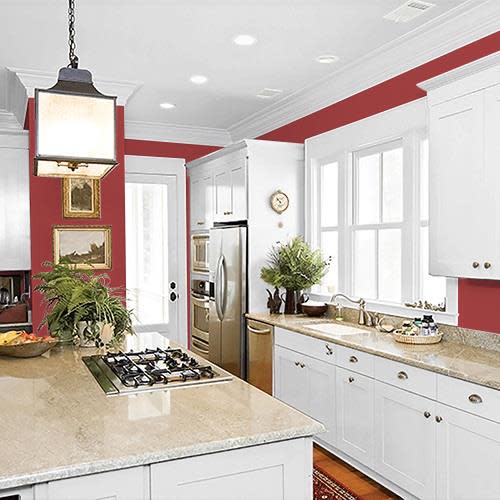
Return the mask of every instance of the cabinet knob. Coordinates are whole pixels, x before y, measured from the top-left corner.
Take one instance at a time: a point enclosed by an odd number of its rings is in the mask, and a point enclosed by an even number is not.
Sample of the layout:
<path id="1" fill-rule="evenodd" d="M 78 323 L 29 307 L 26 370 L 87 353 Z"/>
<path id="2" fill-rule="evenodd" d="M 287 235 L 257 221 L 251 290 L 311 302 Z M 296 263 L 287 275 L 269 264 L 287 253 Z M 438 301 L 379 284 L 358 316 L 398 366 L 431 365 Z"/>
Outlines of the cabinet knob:
<path id="1" fill-rule="evenodd" d="M 472 263 L 472 267 L 475 269 L 476 269 L 480 266 L 479 262 L 475 261 Z"/>
<path id="2" fill-rule="evenodd" d="M 408 379 L 408 374 L 406 372 L 402 371 L 400 371 L 397 375 L 398 378 L 402 380 L 404 380 Z"/>
<path id="3" fill-rule="evenodd" d="M 490 262 L 485 262 L 484 264 L 484 268 L 487 269 L 491 268 L 491 266 L 492 266 Z"/>
<path id="4" fill-rule="evenodd" d="M 435 419 L 437 423 L 443 422 L 441 421 L 443 420 L 441 416 L 436 416 Z"/>
<path id="5" fill-rule="evenodd" d="M 295 361 L 295 366 L 298 366 L 296 367 L 300 366 L 300 362 L 299 361 Z"/>
<path id="6" fill-rule="evenodd" d="M 476 404 L 482 403 L 483 402 L 482 397 L 476 394 L 471 394 L 468 399 L 469 399 L 470 402 Z"/>
<path id="7" fill-rule="evenodd" d="M 198 220 L 197 225 L 203 225 L 204 223 L 204 221 L 199 221 Z"/>
<path id="8" fill-rule="evenodd" d="M 425 418 L 429 418 L 431 416 L 430 412 L 426 411 L 425 410 L 424 415 Z"/>
<path id="9" fill-rule="evenodd" d="M 326 350 L 327 350 L 326 354 L 328 355 L 332 355 L 333 354 L 333 350 L 332 349 L 329 345 L 330 344 L 325 344 Z"/>
<path id="10" fill-rule="evenodd" d="M 355 356 L 350 356 L 349 361 L 349 362 L 353 363 L 357 363 L 358 361 L 357 357 Z"/>
<path id="11" fill-rule="evenodd" d="M 354 377 L 350 376 L 348 379 L 349 383 L 355 382 L 353 381 L 355 380 Z"/>
<path id="12" fill-rule="evenodd" d="M 305 364 L 304 363 L 300 363 L 300 367 L 303 368 L 305 367 Z"/>

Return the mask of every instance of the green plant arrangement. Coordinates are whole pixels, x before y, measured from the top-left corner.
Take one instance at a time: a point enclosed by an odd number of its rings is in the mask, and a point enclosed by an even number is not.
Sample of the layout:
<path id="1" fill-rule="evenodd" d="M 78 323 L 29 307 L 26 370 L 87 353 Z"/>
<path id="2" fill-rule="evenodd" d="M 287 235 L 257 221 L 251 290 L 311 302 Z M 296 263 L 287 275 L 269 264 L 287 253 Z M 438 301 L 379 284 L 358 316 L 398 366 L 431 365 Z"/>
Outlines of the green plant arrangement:
<path id="1" fill-rule="evenodd" d="M 324 260 L 320 249 L 312 250 L 310 247 L 301 237 L 297 236 L 285 244 L 281 244 L 273 247 L 269 254 L 267 265 L 261 269 L 261 278 L 267 283 L 278 288 L 285 288 L 286 292 L 285 311 L 287 313 L 295 312 L 296 293 L 309 288 L 316 284 L 320 283 L 322 279 L 326 274 L 330 263 L 330 259 Z"/>
<path id="2" fill-rule="evenodd" d="M 94 274 L 92 270 L 82 270 L 64 262 L 57 264 L 46 262 L 44 266 L 52 268 L 48 271 L 40 273 L 33 277 L 41 282 L 34 288 L 43 294 L 47 307 L 47 313 L 40 327 L 46 324 L 52 335 L 64 340 L 71 340 L 86 344 L 90 343 L 98 347 L 106 347 L 110 348 L 120 344 L 127 334 L 133 333 L 132 326 L 132 313 L 124 306 L 124 299 L 119 290 L 108 287 L 109 277 L 105 274 Z"/>

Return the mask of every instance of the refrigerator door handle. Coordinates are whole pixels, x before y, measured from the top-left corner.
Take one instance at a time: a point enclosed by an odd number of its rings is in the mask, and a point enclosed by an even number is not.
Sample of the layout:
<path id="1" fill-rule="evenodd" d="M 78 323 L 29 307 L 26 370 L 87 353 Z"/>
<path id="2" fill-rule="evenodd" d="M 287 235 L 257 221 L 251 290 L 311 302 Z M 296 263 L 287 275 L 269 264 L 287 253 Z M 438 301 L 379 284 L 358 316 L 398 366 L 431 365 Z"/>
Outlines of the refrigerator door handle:
<path id="1" fill-rule="evenodd" d="M 215 275 L 215 306 L 218 319 L 221 321 L 223 320 L 223 315 L 221 305 L 222 300 L 221 295 L 221 270 L 222 256 L 220 256 L 217 262 L 216 270 Z"/>
<path id="2" fill-rule="evenodd" d="M 226 261 L 224 255 L 221 255 L 221 271 L 220 275 L 221 289 L 220 287 L 221 293 L 220 292 L 221 297 L 220 304 L 221 314 L 222 318 L 220 318 L 221 322 L 223 319 L 226 311 L 227 301 L 227 280 Z"/>

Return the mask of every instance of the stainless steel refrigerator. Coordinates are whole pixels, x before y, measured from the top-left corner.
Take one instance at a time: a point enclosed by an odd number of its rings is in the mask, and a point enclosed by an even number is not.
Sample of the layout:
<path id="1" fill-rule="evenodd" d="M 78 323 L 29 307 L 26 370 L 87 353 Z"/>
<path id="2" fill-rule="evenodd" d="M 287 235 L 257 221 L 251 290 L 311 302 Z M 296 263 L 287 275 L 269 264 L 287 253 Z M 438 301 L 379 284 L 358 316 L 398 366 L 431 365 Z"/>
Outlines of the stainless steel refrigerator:
<path id="1" fill-rule="evenodd" d="M 235 375 L 244 378 L 246 377 L 245 317 L 247 302 L 247 226 L 218 226 L 210 230 L 210 247 L 209 266 L 210 288 L 209 333 L 209 360 Z"/>

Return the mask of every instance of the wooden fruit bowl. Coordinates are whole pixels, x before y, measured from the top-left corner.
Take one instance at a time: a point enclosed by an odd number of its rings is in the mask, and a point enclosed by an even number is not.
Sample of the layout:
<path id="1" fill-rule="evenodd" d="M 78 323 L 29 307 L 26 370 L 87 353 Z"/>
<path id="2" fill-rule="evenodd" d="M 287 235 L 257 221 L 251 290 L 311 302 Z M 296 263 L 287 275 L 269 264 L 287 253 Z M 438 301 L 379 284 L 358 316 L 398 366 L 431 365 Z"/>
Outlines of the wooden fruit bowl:
<path id="1" fill-rule="evenodd" d="M 40 340 L 40 341 L 15 344 L 0 345 L 0 355 L 21 358 L 30 358 L 39 356 L 53 348 L 58 342 L 57 340 L 49 340 L 51 341 Z"/>

